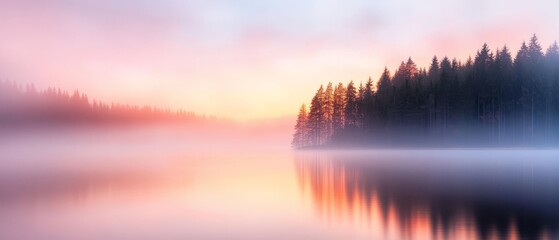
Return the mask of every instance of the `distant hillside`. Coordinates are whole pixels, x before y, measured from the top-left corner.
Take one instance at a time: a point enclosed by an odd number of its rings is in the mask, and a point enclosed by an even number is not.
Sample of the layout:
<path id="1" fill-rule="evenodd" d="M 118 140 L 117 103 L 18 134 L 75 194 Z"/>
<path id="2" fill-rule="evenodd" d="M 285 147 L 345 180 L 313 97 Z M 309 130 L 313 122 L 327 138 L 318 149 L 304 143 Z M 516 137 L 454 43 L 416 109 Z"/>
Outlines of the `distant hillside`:
<path id="1" fill-rule="evenodd" d="M 228 120 L 204 116 L 182 110 L 176 111 L 148 106 L 143 107 L 125 104 L 115 103 L 110 104 L 95 100 L 91 101 L 86 94 L 75 91 L 71 94 L 56 88 L 50 88 L 43 90 L 36 90 L 32 84 L 22 87 L 13 82 L 5 81 L 0 81 L 0 126 L 28 126 L 32 125 L 39 126 L 90 124 L 96 125 L 101 124 L 164 123 L 205 123 L 222 121 L 223 122 Z"/>

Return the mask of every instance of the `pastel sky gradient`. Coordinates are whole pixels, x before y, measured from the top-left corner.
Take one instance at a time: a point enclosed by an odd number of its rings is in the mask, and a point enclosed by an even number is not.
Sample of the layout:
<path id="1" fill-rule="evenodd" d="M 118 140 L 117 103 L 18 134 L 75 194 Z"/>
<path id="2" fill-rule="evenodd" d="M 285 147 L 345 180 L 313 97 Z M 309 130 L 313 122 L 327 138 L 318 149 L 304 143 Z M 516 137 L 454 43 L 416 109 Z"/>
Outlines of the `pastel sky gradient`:
<path id="1" fill-rule="evenodd" d="M 300 103 L 307 102 L 320 84 L 330 82 L 365 81 L 370 75 L 376 81 L 385 65 L 393 72 L 401 61 L 411 56 L 420 66 L 427 66 L 433 55 L 457 57 L 464 60 L 486 41 L 492 49 L 507 44 L 515 53 L 521 42 L 536 33 L 545 49 L 553 40 L 559 40 L 559 0 L 508 1 L 504 0 L 435 0 L 431 1 L 399 0 L 384 1 L 358 0 L 333 1 L 327 0 L 294 1 L 276 0 L 195 1 L 149 0 L 0 0 L 0 78 L 13 80 L 22 84 L 33 83 L 39 88 L 54 86 L 69 90 L 78 89 L 97 99 L 142 105 L 149 104 L 163 107 L 180 108 L 197 112 L 243 120 L 296 115 Z"/>

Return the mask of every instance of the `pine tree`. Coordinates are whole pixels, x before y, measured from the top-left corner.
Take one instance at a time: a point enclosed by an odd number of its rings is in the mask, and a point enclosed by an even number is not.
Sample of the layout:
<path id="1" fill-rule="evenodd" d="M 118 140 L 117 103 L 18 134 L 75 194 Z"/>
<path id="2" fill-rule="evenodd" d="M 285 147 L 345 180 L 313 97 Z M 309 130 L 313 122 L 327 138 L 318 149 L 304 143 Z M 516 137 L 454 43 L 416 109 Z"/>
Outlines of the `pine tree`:
<path id="1" fill-rule="evenodd" d="M 393 90 L 390 74 L 389 70 L 385 66 L 385 68 L 377 84 L 376 101 L 376 109 L 378 116 L 379 122 L 379 129 L 386 129 L 389 121 L 389 112 L 391 105 Z"/>
<path id="2" fill-rule="evenodd" d="M 335 88 L 334 92 L 333 113 L 333 119 L 332 119 L 334 135 L 339 134 L 342 129 L 344 128 L 345 122 L 346 95 L 346 91 L 342 83 L 339 83 Z"/>
<path id="3" fill-rule="evenodd" d="M 411 91 L 412 87 L 416 86 L 417 82 L 417 78 L 419 74 L 419 71 L 414 61 L 410 57 L 406 63 L 406 74 L 405 85 L 407 89 L 407 91 Z M 408 98 L 411 97 L 411 92 L 408 92 L 407 95 Z"/>
<path id="4" fill-rule="evenodd" d="M 323 122 L 324 120 L 322 134 L 323 134 L 322 138 L 326 143 L 330 141 L 333 134 L 333 120 L 334 104 L 334 100 L 332 83 L 328 83 L 328 84 L 324 93 L 324 95 L 323 99 L 324 99 L 322 107 L 323 107 Z"/>
<path id="5" fill-rule="evenodd" d="M 301 108 L 300 108 L 295 127 L 295 132 L 293 136 L 292 145 L 292 147 L 296 148 L 300 148 L 304 147 L 308 145 L 308 130 L 307 121 L 308 119 L 307 112 L 305 104 L 302 104 Z"/>
<path id="6" fill-rule="evenodd" d="M 324 115 L 323 111 L 324 93 L 323 86 L 321 85 L 311 102 L 310 111 L 308 117 L 308 123 L 307 123 L 310 142 L 311 146 L 321 146 L 324 142 L 323 136 L 324 124 Z"/>
<path id="7" fill-rule="evenodd" d="M 429 83 L 431 86 L 438 82 L 439 76 L 439 64 L 438 59 L 435 55 L 432 59 L 432 62 L 430 66 L 428 71 L 428 75 L 427 75 Z"/>
<path id="8" fill-rule="evenodd" d="M 395 71 L 394 76 L 392 80 L 394 86 L 398 87 L 402 87 L 404 85 L 406 77 L 406 64 L 402 61 L 399 66 L 397 70 Z"/>
<path id="9" fill-rule="evenodd" d="M 357 93 L 357 107 L 356 122 L 356 126 L 359 128 L 361 128 L 363 123 L 363 116 L 364 112 L 363 99 L 365 88 L 362 82 L 360 82 Z"/>
<path id="10" fill-rule="evenodd" d="M 374 98 L 373 83 L 371 78 L 370 76 L 364 87 L 362 95 L 361 105 L 361 109 L 363 121 L 363 128 L 367 130 L 372 130 L 372 129 L 374 122 L 375 113 L 374 112 Z"/>
<path id="11" fill-rule="evenodd" d="M 547 49 L 545 56 L 545 66 L 546 80 L 548 83 L 548 90 L 550 91 L 549 118 L 548 122 L 549 126 L 549 131 L 551 135 L 551 141 L 558 141 L 557 136 L 559 136 L 559 93 L 559 47 L 556 41 Z"/>
<path id="12" fill-rule="evenodd" d="M 356 89 L 353 82 L 351 80 L 346 89 L 346 97 L 345 120 L 345 128 L 356 128 L 358 125 L 359 103 L 359 101 Z"/>
<path id="13" fill-rule="evenodd" d="M 494 121 L 492 132 L 492 137 L 496 143 L 500 143 L 505 139 L 503 134 L 508 124 L 507 117 L 511 115 L 511 97 L 512 93 L 511 89 L 512 83 L 512 58 L 508 49 L 505 45 L 501 50 L 497 49 L 491 71 L 492 87 L 492 103 L 494 107 L 493 115 Z M 508 142 L 513 136 L 507 136 Z"/>
<path id="14" fill-rule="evenodd" d="M 541 127 L 545 125 L 544 117 L 547 106 L 548 108 L 545 93 L 545 89 L 546 87 L 543 76 L 543 52 L 536 35 L 533 35 L 528 46 L 528 66 L 529 70 L 528 81 L 528 97 L 530 100 L 529 134 L 532 142 L 543 137 L 545 130 Z"/>

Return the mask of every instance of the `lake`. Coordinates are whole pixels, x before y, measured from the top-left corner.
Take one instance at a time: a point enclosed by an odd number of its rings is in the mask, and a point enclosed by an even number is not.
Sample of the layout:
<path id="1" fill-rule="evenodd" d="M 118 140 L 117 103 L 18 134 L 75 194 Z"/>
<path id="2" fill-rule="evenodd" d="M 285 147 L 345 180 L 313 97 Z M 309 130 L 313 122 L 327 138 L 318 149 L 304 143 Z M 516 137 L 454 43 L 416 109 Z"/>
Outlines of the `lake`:
<path id="1" fill-rule="evenodd" d="M 72 131 L 5 135 L 0 142 L 0 239 L 395 239 L 557 239 L 559 222 L 559 151 L 547 149 L 345 150 L 293 151 L 284 145 L 234 140 L 230 141 L 184 137 L 180 131 L 132 131 L 123 133 L 91 131 L 76 133 Z"/>

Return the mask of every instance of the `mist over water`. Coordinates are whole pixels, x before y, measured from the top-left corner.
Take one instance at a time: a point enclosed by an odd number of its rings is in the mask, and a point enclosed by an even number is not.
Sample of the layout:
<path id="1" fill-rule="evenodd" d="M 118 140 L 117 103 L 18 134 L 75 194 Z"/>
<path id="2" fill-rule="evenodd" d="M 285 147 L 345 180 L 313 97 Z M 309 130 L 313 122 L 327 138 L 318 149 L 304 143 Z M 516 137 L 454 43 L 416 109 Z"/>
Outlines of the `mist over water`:
<path id="1" fill-rule="evenodd" d="M 44 130 L 3 133 L 0 148 L 0 239 L 541 239 L 558 237 L 559 209 L 559 164 L 555 160 L 559 154 L 556 150 L 505 149 L 468 150 L 464 149 L 428 150 L 346 150 L 294 151 L 277 142 L 275 137 L 264 138 L 248 134 L 213 135 L 172 127 L 147 128 L 104 128 Z"/>

